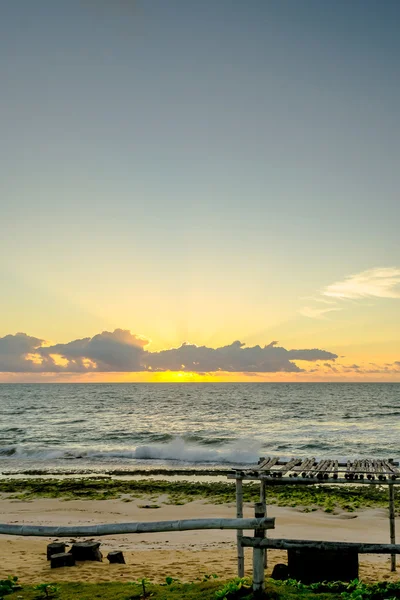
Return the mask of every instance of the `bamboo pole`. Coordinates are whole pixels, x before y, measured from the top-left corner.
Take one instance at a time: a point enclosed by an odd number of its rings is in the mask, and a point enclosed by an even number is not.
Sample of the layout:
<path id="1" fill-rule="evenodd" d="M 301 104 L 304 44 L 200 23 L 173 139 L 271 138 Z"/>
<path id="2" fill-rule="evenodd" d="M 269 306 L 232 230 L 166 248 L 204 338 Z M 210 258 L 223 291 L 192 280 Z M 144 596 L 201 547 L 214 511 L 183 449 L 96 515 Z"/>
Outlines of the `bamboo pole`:
<path id="1" fill-rule="evenodd" d="M 267 538 L 269 539 L 256 539 L 252 537 L 243 536 L 242 543 L 244 547 L 276 549 L 280 550 L 299 549 L 326 550 L 349 550 L 354 549 L 363 554 L 400 554 L 400 544 L 396 545 L 390 544 L 378 544 L 351 542 L 332 542 L 322 541 L 302 540 Z"/>
<path id="2" fill-rule="evenodd" d="M 390 483 L 389 488 L 389 509 L 390 531 L 390 540 L 391 544 L 396 544 L 395 527 L 395 502 L 394 485 Z M 394 572 L 396 571 L 396 555 L 392 553 L 391 558 L 391 571 Z"/>
<path id="3" fill-rule="evenodd" d="M 263 510 L 263 517 L 267 517 L 266 493 L 266 484 L 265 480 L 261 480 L 260 483 L 260 503 L 262 504 Z M 264 553 L 264 569 L 268 568 L 267 567 L 267 550 L 265 550 Z"/>
<path id="4" fill-rule="evenodd" d="M 259 546 L 255 546 L 253 549 L 253 591 L 254 595 L 261 595 L 264 590 L 265 577 L 264 566 L 264 555 L 265 551 Z M 265 509 L 263 503 L 255 503 L 255 519 L 261 519 L 264 514 Z M 256 528 L 254 531 L 255 538 L 260 542 L 265 534 L 263 529 Z"/>
<path id="5" fill-rule="evenodd" d="M 244 577 L 244 549 L 242 545 L 243 529 L 237 529 L 237 555 L 238 577 Z M 237 519 L 243 518 L 243 481 L 239 477 L 236 481 L 236 515 Z"/>
<path id="6" fill-rule="evenodd" d="M 251 529 L 255 528 L 259 529 L 274 528 L 274 519 L 245 519 L 241 518 L 237 519 L 223 519 L 196 519 L 169 521 L 102 524 L 91 526 L 44 526 L 28 525 L 0 524 L 0 534 L 8 535 L 54 537 L 78 537 L 101 536 L 120 534 L 139 534 L 193 530 L 216 529 L 232 529 L 236 530 Z"/>

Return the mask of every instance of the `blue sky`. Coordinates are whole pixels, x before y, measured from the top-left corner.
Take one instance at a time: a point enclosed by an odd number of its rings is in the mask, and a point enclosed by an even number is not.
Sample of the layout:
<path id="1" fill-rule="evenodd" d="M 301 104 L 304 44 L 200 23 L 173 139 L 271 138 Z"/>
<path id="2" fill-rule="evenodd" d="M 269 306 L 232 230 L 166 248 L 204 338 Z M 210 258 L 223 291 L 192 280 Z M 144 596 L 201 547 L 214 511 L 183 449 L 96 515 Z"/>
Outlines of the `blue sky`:
<path id="1" fill-rule="evenodd" d="M 57 343 L 121 327 L 151 338 L 155 350 L 188 341 L 216 346 L 237 340 L 269 344 L 271 335 L 295 347 L 321 347 L 340 354 L 343 345 L 388 343 L 386 357 L 395 360 L 393 346 L 400 338 L 398 298 L 382 298 L 366 303 L 364 298 L 319 320 L 303 314 L 307 304 L 315 318 L 321 290 L 350 276 L 380 268 L 400 268 L 399 219 L 399 169 L 400 43 L 398 33 L 400 6 L 395 0 L 313 1 L 144 0 L 95 1 L 5 0 L 0 7 L 1 136 L 0 141 L 0 275 L 2 282 L 0 336 L 20 331 Z"/>

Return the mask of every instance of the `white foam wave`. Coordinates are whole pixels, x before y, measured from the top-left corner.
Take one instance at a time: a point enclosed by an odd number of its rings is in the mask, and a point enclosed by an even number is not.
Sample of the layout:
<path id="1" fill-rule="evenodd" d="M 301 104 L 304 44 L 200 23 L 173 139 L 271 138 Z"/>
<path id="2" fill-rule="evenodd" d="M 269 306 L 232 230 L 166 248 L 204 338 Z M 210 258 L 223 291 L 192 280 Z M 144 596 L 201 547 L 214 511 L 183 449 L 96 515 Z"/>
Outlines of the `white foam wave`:
<path id="1" fill-rule="evenodd" d="M 31 446 L 17 446 L 12 448 L 7 448 L 8 452 L 3 454 L 0 458 L 17 459 L 33 459 L 41 461 L 85 459 L 104 460 L 110 459 L 133 460 L 143 461 L 148 460 L 184 462 L 193 464 L 200 463 L 229 464 L 256 464 L 261 452 L 261 445 L 251 440 L 242 440 L 223 446 L 214 446 L 210 445 L 206 447 L 193 444 L 189 444 L 180 438 L 176 438 L 168 443 L 160 444 L 141 445 L 128 450 L 126 447 L 114 448 L 47 448 Z"/>
<path id="2" fill-rule="evenodd" d="M 183 461 L 193 463 L 202 463 L 206 462 L 219 463 L 237 463 L 241 464 L 256 463 L 260 455 L 260 444 L 244 440 L 222 447 L 206 447 L 187 444 L 184 440 L 178 438 L 166 444 L 158 444 L 138 446 L 135 450 L 135 458 L 143 460 L 168 460 Z"/>

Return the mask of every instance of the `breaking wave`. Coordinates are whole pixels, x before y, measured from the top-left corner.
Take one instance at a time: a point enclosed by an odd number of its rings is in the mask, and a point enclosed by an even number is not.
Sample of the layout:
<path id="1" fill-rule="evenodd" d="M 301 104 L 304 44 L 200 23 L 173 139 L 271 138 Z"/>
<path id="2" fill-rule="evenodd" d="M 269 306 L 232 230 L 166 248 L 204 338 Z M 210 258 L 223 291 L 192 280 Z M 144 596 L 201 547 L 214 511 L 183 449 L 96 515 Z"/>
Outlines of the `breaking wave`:
<path id="1" fill-rule="evenodd" d="M 32 459 L 38 462 L 42 462 L 58 460 L 68 460 L 91 459 L 99 461 L 113 459 L 113 462 L 124 461 L 148 461 L 146 460 L 198 464 L 210 463 L 215 464 L 255 464 L 259 457 L 261 449 L 260 444 L 243 440 L 222 447 L 219 445 L 215 447 L 190 444 L 180 438 L 176 438 L 171 441 L 163 444 L 159 443 L 146 445 L 140 445 L 132 449 L 122 448 L 50 448 L 22 446 L 11 446 L 0 448 L 0 458 L 27 459 Z"/>

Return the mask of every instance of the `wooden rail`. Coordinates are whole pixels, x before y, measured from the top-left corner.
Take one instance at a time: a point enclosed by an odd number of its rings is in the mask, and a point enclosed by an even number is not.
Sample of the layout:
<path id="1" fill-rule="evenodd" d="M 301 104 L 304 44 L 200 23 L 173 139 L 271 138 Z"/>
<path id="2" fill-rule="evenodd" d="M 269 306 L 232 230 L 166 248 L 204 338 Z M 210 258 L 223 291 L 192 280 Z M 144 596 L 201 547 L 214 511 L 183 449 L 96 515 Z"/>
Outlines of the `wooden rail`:
<path id="1" fill-rule="evenodd" d="M 90 526 L 46 526 L 28 525 L 0 524 L 0 534 L 9 535 L 55 537 L 74 537 L 103 536 L 119 534 L 140 534 L 193 530 L 216 529 L 238 530 L 249 529 L 274 529 L 275 518 L 255 518 L 223 519 L 200 519 L 153 522 L 142 522 L 107 524 L 102 524 Z"/>
<path id="2" fill-rule="evenodd" d="M 8 535 L 52 537 L 75 537 L 102 536 L 120 534 L 139 534 L 194 530 L 203 530 L 218 529 L 237 530 L 238 534 L 237 541 L 243 557 L 242 536 L 244 530 L 254 529 L 256 535 L 261 535 L 264 531 L 275 527 L 275 518 L 260 517 L 260 506 L 255 506 L 255 518 L 217 519 L 199 519 L 153 522 L 142 522 L 107 524 L 102 524 L 91 526 L 44 526 L 30 525 L 0 524 L 0 534 Z M 264 570 L 264 551 L 255 545 L 253 552 L 253 592 L 258 595 L 264 588 L 265 575 Z M 242 506 L 239 502 L 238 512 L 242 511 Z M 244 565 L 244 558 L 242 564 Z"/>
<path id="3" fill-rule="evenodd" d="M 355 549 L 358 553 L 369 554 L 400 554 L 400 545 L 392 544 L 361 543 L 355 542 L 342 542 L 320 541 L 289 539 L 275 539 L 271 538 L 259 539 L 243 536 L 241 542 L 243 547 L 247 547 L 267 549 L 275 549 L 288 550 L 295 549 L 326 550 L 348 550 Z"/>
<path id="4" fill-rule="evenodd" d="M 400 485 L 400 478 L 393 480 L 381 479 L 383 480 L 375 479 L 346 479 L 342 477 L 323 479 L 308 475 L 305 477 L 297 477 L 279 476 L 269 475 L 261 472 L 258 474 L 251 474 L 241 475 L 240 473 L 230 474 L 226 475 L 228 479 L 247 481 L 264 481 L 268 485 L 296 484 L 297 485 L 323 485 L 352 484 L 357 485 L 361 484 L 372 485 Z"/>

